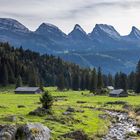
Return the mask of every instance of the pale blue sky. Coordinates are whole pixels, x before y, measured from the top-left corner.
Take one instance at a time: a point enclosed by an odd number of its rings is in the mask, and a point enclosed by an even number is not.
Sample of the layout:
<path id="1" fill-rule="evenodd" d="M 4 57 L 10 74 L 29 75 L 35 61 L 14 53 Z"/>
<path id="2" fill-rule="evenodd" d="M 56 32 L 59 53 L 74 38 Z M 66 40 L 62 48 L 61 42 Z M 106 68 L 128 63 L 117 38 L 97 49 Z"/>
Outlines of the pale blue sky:
<path id="1" fill-rule="evenodd" d="M 132 26 L 137 26 L 140 30 L 140 0 L 0 0 L 0 17 L 4 17 L 13 18 L 18 20 L 28 27 L 29 29 L 34 30 L 43 22 L 51 23 L 57 26 L 65 32 L 67 33 L 71 31 L 76 23 L 80 24 L 84 29 L 87 32 L 91 32 L 96 23 L 104 23 L 113 25 L 121 34 L 128 34 L 130 31 Z"/>

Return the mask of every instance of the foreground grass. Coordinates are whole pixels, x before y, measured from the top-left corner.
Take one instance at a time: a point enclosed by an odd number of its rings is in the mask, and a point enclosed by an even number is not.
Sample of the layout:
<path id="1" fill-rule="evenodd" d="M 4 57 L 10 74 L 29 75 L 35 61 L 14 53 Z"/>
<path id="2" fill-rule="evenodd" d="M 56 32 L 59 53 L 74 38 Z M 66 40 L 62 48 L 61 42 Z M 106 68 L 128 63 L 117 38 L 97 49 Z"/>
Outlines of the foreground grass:
<path id="1" fill-rule="evenodd" d="M 109 119 L 101 119 L 98 114 L 104 114 L 104 112 L 99 111 L 92 108 L 106 108 L 111 109 L 122 110 L 122 106 L 120 105 L 107 105 L 106 107 L 105 103 L 109 101 L 119 101 L 117 100 L 125 101 L 132 105 L 139 105 L 140 103 L 140 96 L 135 96 L 124 98 L 113 98 L 105 96 L 90 96 L 89 92 L 87 91 L 73 91 L 59 92 L 54 88 L 46 88 L 46 90 L 49 90 L 56 100 L 55 101 L 52 108 L 53 112 L 52 115 L 47 115 L 43 117 L 31 116 L 27 114 L 31 111 L 32 111 L 38 107 L 41 106 L 39 102 L 40 95 L 19 95 L 15 94 L 10 91 L 4 92 L 2 89 L 0 96 L 0 124 L 20 124 L 30 122 L 38 122 L 42 123 L 47 126 L 52 130 L 53 139 L 62 139 L 62 135 L 71 131 L 78 130 L 82 130 L 91 137 L 93 138 L 93 137 L 105 134 L 108 129 L 109 123 Z M 63 114 L 66 110 L 69 107 L 73 107 L 75 110 L 80 111 L 84 111 L 83 113 L 79 112 L 75 112 L 70 115 L 63 115 Z M 11 122 L 11 121 L 6 119 L 8 115 L 9 116 L 10 116 L 12 115 L 16 116 L 16 121 Z M 19 105 L 26 106 L 23 108 L 18 108 Z M 83 102 L 85 103 L 81 103 L 81 101 Z"/>

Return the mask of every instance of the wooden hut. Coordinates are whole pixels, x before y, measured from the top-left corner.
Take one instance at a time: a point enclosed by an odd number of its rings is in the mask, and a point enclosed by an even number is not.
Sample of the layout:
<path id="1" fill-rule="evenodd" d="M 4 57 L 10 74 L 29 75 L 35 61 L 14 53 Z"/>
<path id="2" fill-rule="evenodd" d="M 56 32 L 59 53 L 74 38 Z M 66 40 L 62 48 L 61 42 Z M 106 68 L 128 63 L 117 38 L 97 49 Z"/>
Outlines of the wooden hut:
<path id="1" fill-rule="evenodd" d="M 128 97 L 128 93 L 122 89 L 116 89 L 118 90 L 114 90 L 110 91 L 109 96 L 112 97 Z"/>
<path id="2" fill-rule="evenodd" d="M 38 87 L 19 87 L 15 89 L 15 93 L 18 94 L 37 94 L 42 93 L 42 90 Z"/>

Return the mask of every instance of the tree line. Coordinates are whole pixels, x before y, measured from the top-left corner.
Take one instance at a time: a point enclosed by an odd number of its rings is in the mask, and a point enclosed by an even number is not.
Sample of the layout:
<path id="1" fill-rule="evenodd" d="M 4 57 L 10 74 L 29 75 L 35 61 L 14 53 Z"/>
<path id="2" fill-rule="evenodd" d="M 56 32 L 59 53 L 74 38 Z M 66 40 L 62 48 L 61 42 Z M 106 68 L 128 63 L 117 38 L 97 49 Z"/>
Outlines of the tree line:
<path id="1" fill-rule="evenodd" d="M 50 55 L 44 54 L 46 55 L 41 55 L 38 53 L 29 50 L 25 50 L 24 51 L 22 47 L 18 48 L 15 48 L 11 46 L 7 43 L 0 43 L 0 85 L 2 86 L 6 86 L 10 84 L 16 84 L 17 87 L 22 85 L 33 86 L 41 86 L 39 87 L 48 86 L 57 86 L 59 90 L 69 89 L 78 90 L 85 90 L 96 91 L 97 89 L 101 89 L 107 86 L 113 86 L 117 89 L 121 88 L 125 90 L 130 89 L 135 90 L 138 94 L 140 91 L 140 60 L 137 66 L 136 71 L 129 74 L 128 75 L 124 73 L 120 72 L 116 73 L 115 75 L 107 74 L 103 74 L 101 68 L 96 69 L 82 68 L 79 66 L 75 64 L 66 62 L 61 59 L 61 58 Z"/>

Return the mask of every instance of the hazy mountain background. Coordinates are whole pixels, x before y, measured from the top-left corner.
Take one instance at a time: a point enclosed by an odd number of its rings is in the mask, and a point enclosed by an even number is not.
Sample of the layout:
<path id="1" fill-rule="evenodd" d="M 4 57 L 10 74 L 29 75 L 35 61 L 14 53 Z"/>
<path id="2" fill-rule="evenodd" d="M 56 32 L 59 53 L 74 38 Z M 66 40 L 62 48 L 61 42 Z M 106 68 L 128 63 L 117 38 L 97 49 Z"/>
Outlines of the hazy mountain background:
<path id="1" fill-rule="evenodd" d="M 129 35 L 125 36 L 121 36 L 114 28 L 113 26 L 109 25 L 102 24 L 98 24 L 94 27 L 92 32 L 88 34 L 84 31 L 80 25 L 76 24 L 72 31 L 68 35 L 63 32 L 57 27 L 51 24 L 46 23 L 42 23 L 34 32 L 30 30 L 20 23 L 14 19 L 0 18 L 0 42 L 8 42 L 17 48 L 21 46 L 25 49 L 29 49 L 38 52 L 42 53 L 52 54 L 56 56 L 59 56 L 65 60 L 76 63 L 84 67 L 101 67 L 105 73 L 114 73 L 118 71 L 129 72 L 133 70 L 136 66 L 136 64 L 140 57 L 140 30 L 135 27 L 132 27 L 132 30 Z"/>

